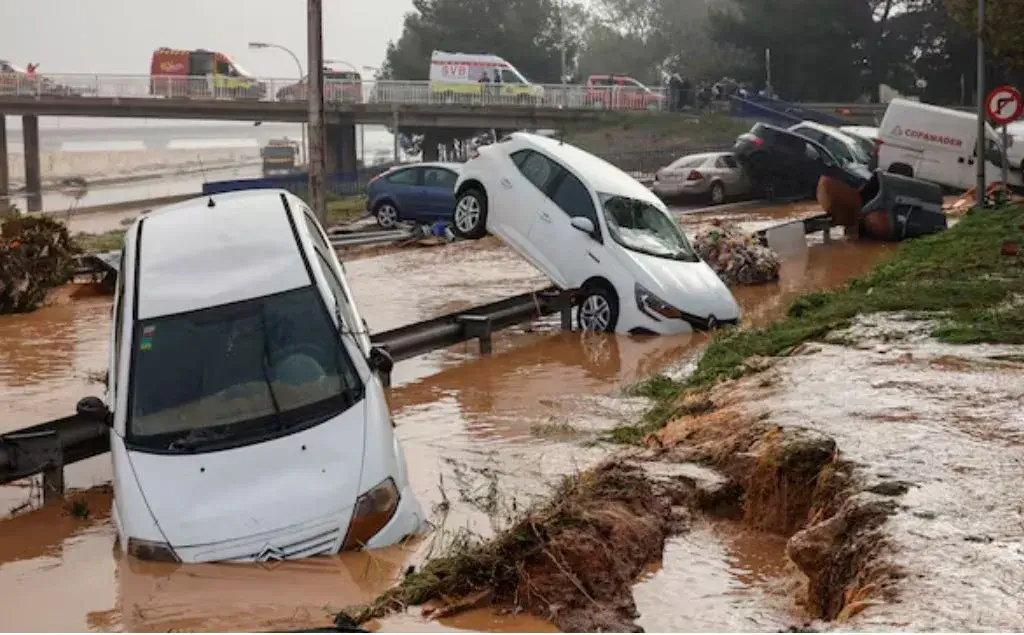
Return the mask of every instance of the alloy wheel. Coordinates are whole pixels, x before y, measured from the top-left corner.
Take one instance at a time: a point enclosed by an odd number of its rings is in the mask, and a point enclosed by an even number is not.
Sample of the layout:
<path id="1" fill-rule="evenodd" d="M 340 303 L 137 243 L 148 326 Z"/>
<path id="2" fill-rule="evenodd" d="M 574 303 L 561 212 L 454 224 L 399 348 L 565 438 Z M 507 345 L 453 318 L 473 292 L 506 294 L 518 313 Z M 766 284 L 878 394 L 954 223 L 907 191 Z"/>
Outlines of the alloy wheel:
<path id="1" fill-rule="evenodd" d="M 480 220 L 481 212 L 480 204 L 476 197 L 472 195 L 467 195 L 460 199 L 456 207 L 453 219 L 457 228 L 464 234 L 472 233 Z"/>
<path id="2" fill-rule="evenodd" d="M 612 311 L 607 299 L 599 294 L 592 294 L 587 297 L 580 307 L 579 321 L 584 331 L 607 331 L 610 325 Z"/>
<path id="3" fill-rule="evenodd" d="M 397 224 L 398 212 L 394 206 L 390 204 L 384 204 L 377 208 L 376 217 L 378 223 L 382 228 L 389 229 L 393 227 Z"/>

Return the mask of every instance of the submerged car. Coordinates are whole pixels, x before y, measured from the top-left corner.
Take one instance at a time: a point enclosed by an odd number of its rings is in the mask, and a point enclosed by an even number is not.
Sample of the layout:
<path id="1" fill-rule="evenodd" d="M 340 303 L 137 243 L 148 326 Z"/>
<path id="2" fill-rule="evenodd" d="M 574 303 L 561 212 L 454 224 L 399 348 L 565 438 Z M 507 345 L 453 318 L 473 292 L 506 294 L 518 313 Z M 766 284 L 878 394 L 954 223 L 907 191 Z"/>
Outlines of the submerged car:
<path id="1" fill-rule="evenodd" d="M 368 184 L 366 209 L 373 214 L 380 227 L 389 229 L 404 221 L 423 221 L 446 220 L 451 218 L 454 200 L 454 187 L 462 164 L 429 162 L 395 167 L 371 179 Z"/>
<path id="2" fill-rule="evenodd" d="M 79 416 L 109 424 L 115 499 L 112 515 L 122 550 L 141 559 L 188 562 L 282 560 L 392 544 L 418 531 L 425 517 L 408 481 L 404 456 L 396 439 L 378 373 L 390 372 L 391 357 L 372 345 L 341 266 L 317 219 L 301 199 L 281 190 L 252 190 L 190 200 L 141 216 L 127 231 L 118 275 L 110 340 L 109 380 L 105 398 L 89 397 L 79 402 Z"/>
<path id="3" fill-rule="evenodd" d="M 497 143 L 479 149 L 464 166 L 455 190 L 454 230 L 463 237 L 479 238 L 490 232 L 500 238 L 563 289 L 578 290 L 577 322 L 581 330 L 621 332 L 635 334 L 666 334 L 699 330 L 738 321 L 740 311 L 733 295 L 712 269 L 698 257 L 689 241 L 659 198 L 622 170 L 574 146 L 540 135 L 517 132 Z"/>
<path id="4" fill-rule="evenodd" d="M 793 196 L 815 198 L 819 181 L 822 176 L 828 176 L 857 189 L 869 182 L 872 174 L 866 165 L 856 162 L 837 158 L 822 144 L 794 132 L 764 123 L 756 123 L 749 132 L 739 136 L 733 149 L 733 153 L 751 179 L 754 191 L 771 198 L 783 196 Z"/>
<path id="5" fill-rule="evenodd" d="M 790 132 L 795 132 L 822 145 L 835 157 L 842 163 L 854 163 L 862 165 L 871 170 L 878 166 L 874 143 L 854 134 L 847 129 L 837 128 L 811 121 L 804 121 L 789 128 Z"/>
<path id="6" fill-rule="evenodd" d="M 718 152 L 684 156 L 656 172 L 652 190 L 660 197 L 665 198 L 685 196 L 698 196 L 705 197 L 714 205 L 720 205 L 730 197 L 746 196 L 750 191 L 749 179 L 732 154 L 727 152 Z"/>

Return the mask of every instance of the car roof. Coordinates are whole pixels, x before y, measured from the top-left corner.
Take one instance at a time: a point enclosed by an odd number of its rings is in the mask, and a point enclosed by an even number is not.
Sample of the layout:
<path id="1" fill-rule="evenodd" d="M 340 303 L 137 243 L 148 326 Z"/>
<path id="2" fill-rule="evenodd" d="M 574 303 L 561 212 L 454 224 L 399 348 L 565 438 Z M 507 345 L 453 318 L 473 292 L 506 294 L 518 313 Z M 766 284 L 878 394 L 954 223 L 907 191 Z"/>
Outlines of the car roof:
<path id="1" fill-rule="evenodd" d="M 445 168 L 457 172 L 461 171 L 463 164 L 454 162 L 438 162 L 424 162 L 410 163 L 393 166 L 389 171 L 395 171 L 410 168 L 429 168 L 434 167 Z"/>
<path id="2" fill-rule="evenodd" d="M 581 149 L 558 140 L 530 133 L 514 132 L 509 136 L 513 139 L 524 141 L 527 146 L 533 146 L 568 167 L 597 192 L 628 197 L 649 202 L 661 209 L 665 209 L 664 203 L 649 190 L 628 174 L 617 167 Z"/>
<path id="3" fill-rule="evenodd" d="M 819 131 L 832 136 L 849 144 L 856 142 L 848 134 L 839 128 L 832 126 L 826 125 L 811 121 L 804 121 L 791 127 L 805 126 Z"/>
<path id="4" fill-rule="evenodd" d="M 129 231 L 136 232 L 141 223 L 141 242 L 133 247 L 137 256 L 138 319 L 148 319 L 192 311 L 266 296 L 310 285 L 311 279 L 294 237 L 281 195 L 296 213 L 304 204 L 297 197 L 282 190 L 263 189 L 234 192 L 200 197 L 155 210 L 140 217 Z"/>

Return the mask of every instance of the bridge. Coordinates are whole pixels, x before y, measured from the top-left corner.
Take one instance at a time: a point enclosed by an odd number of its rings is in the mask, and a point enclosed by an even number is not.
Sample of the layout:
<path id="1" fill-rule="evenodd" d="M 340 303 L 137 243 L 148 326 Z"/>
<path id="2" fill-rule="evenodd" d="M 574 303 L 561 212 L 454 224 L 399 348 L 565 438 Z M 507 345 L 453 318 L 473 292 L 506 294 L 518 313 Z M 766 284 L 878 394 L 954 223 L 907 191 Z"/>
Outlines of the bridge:
<path id="1" fill-rule="evenodd" d="M 328 171 L 350 171 L 357 168 L 355 125 L 366 124 L 464 130 L 557 128 L 571 122 L 594 117 L 607 108 L 661 110 L 665 104 L 664 94 L 655 89 L 594 88 L 576 85 L 472 84 L 469 93 L 433 90 L 429 81 L 326 81 L 324 88 Z M 255 79 L 246 86 L 226 87 L 215 83 L 211 77 L 95 75 L 51 75 L 36 77 L 0 75 L 0 119 L 10 115 L 23 117 L 26 190 L 38 193 L 41 183 L 38 116 L 62 116 L 265 121 L 301 123 L 307 120 L 306 88 L 292 79 Z M 8 195 L 6 125 L 0 121 L 0 197 Z M 29 209 L 35 207 L 30 196 Z"/>

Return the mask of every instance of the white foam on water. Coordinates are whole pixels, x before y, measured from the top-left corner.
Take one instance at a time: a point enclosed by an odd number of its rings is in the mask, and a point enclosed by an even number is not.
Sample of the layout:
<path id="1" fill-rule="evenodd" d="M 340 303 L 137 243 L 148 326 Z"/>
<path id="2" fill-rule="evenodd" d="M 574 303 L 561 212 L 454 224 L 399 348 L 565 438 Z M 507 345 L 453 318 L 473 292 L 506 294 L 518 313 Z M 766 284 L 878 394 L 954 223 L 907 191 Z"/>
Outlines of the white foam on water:
<path id="1" fill-rule="evenodd" d="M 60 151 L 65 152 L 100 152 L 123 151 L 145 151 L 146 147 L 143 141 L 139 140 L 112 140 L 110 141 L 66 141 L 61 144 Z"/>
<path id="2" fill-rule="evenodd" d="M 233 148 L 244 149 L 259 149 L 259 142 L 255 139 L 234 139 L 226 138 L 224 139 L 175 139 L 168 142 L 166 149 L 171 150 L 217 149 L 229 149 Z"/>

